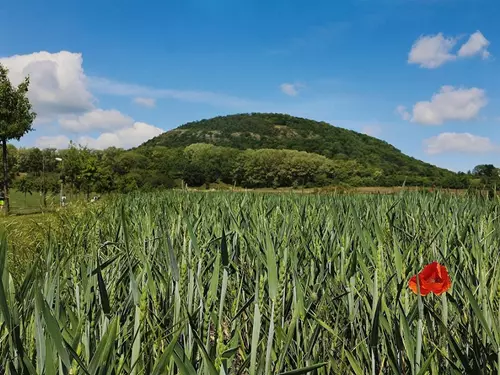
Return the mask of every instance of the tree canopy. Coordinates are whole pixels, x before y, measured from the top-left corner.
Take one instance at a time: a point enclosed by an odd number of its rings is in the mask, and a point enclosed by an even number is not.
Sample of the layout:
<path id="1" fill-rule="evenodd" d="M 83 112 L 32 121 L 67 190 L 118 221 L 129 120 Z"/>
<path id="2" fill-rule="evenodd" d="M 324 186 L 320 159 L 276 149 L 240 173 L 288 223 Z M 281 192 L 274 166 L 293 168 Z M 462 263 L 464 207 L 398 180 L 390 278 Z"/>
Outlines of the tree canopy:
<path id="1" fill-rule="evenodd" d="M 14 181 L 21 192 L 59 193 L 62 185 L 66 192 L 97 193 L 120 192 L 125 193 L 140 189 L 145 190 L 192 186 L 209 186 L 214 183 L 233 185 L 247 188 L 316 187 L 329 185 L 356 186 L 408 186 L 458 188 L 500 186 L 498 182 L 498 170 L 493 166 L 478 166 L 470 173 L 456 173 L 427 164 L 407 156 L 385 142 L 355 132 L 333 127 L 327 124 L 280 115 L 242 115 L 216 119 L 203 121 L 181 127 L 132 150 L 125 150 L 112 147 L 105 150 L 94 150 L 74 144 L 64 150 L 29 148 L 17 149 L 9 144 L 8 157 L 11 162 L 8 181 Z M 332 155 L 327 152 L 334 139 L 338 146 L 338 152 Z M 241 131 L 235 136 L 242 123 L 250 134 L 247 138 Z M 310 137 L 317 145 L 316 150 L 308 146 Z M 333 128 L 337 138 L 330 134 Z"/>
<path id="2" fill-rule="evenodd" d="M 353 131 L 333 126 L 327 123 L 281 114 L 254 113 L 225 116 L 188 123 L 158 136 L 148 141 L 141 147 L 164 146 L 171 148 L 183 148 L 196 143 L 205 143 L 242 150 L 251 149 L 286 149 L 318 154 L 336 161 L 346 160 L 353 161 L 366 168 L 371 169 L 374 175 L 380 174 L 401 183 L 409 179 L 424 184 L 428 184 L 454 175 L 453 172 L 428 164 L 406 155 L 388 143 L 373 137 Z"/>
<path id="3" fill-rule="evenodd" d="M 5 197 L 5 208 L 8 213 L 9 209 L 9 168 L 7 142 L 13 139 L 18 140 L 28 132 L 32 130 L 32 124 L 36 116 L 32 109 L 31 104 L 27 96 L 29 85 L 29 79 L 28 77 L 16 87 L 10 82 L 8 75 L 8 69 L 0 63 L 0 141 L 2 144 L 3 186 Z"/>
<path id="4" fill-rule="evenodd" d="M 248 188 L 317 187 L 330 185 L 345 186 L 408 186 L 458 188 L 493 186 L 495 180 L 464 173 L 449 173 L 440 178 L 431 178 L 416 175 L 410 176 L 398 173 L 391 175 L 378 168 L 364 165 L 356 160 L 332 159 L 322 155 L 302 151 L 282 149 L 250 149 L 244 150 L 204 143 L 196 143 L 183 148 L 171 148 L 160 146 L 126 150 L 114 148 L 103 150 L 93 150 L 73 144 L 66 150 L 9 147 L 9 160 L 13 161 L 10 178 L 22 193 L 34 192 L 59 194 L 62 182 L 66 193 L 84 193 L 88 197 L 91 193 L 128 192 L 140 189 L 147 190 L 181 187 L 186 184 L 193 187 L 209 186 L 214 183 L 233 185 Z"/>

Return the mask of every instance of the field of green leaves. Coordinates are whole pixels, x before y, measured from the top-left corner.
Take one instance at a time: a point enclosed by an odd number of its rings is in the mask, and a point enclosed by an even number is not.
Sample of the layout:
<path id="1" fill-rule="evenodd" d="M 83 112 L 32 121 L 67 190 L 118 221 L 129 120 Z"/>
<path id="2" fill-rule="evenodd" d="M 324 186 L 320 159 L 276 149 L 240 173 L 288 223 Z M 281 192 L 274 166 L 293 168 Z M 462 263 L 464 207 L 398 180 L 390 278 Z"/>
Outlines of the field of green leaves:
<path id="1" fill-rule="evenodd" d="M 495 199 L 416 193 L 392 195 L 305 195 L 283 194 L 166 192 L 120 196 L 75 214 L 70 212 L 56 213 L 41 229 L 36 253 L 7 238 L 16 226 L 10 226 L 0 242 L 0 373 L 13 374 L 306 374 L 500 374 L 500 258 L 499 205 Z M 408 279 L 434 260 L 447 267 L 453 285 L 444 295 L 417 296 L 408 289 Z"/>

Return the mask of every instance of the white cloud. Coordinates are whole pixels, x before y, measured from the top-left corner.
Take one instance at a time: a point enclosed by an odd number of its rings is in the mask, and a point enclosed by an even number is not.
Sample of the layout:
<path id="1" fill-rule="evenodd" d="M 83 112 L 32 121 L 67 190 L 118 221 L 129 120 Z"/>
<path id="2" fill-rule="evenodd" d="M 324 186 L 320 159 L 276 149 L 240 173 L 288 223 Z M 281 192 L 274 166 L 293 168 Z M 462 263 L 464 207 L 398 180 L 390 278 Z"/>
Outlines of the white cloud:
<path id="1" fill-rule="evenodd" d="M 82 54 L 63 51 L 56 53 L 50 53 L 44 51 L 25 55 L 17 55 L 5 58 L 0 58 L 0 63 L 4 64 L 9 70 L 9 77 L 14 84 L 19 84 L 28 74 L 30 78 L 30 89 L 28 95 L 38 115 L 38 121 L 50 121 L 62 114 L 68 114 L 81 113 L 93 109 L 94 98 L 87 88 L 87 80 L 82 67 Z"/>
<path id="2" fill-rule="evenodd" d="M 421 65 L 420 67 L 432 69 L 440 66 L 448 61 L 455 60 L 456 56 L 450 52 L 456 43 L 456 38 L 446 38 L 441 32 L 440 34 L 429 36 L 421 36 L 413 45 L 408 58 L 408 63 Z"/>
<path id="3" fill-rule="evenodd" d="M 133 101 L 134 103 L 139 105 L 152 108 L 153 106 L 154 108 L 156 104 L 156 100 L 153 98 L 151 98 L 137 97 L 133 99 Z"/>
<path id="4" fill-rule="evenodd" d="M 89 136 L 81 136 L 72 141 L 77 144 L 95 149 L 104 149 L 109 147 L 128 148 L 135 147 L 154 137 L 159 135 L 165 131 L 152 125 L 140 122 L 135 122 L 132 126 L 111 132 L 106 132 L 101 134 L 96 138 Z M 68 147 L 70 142 L 70 138 L 64 135 L 56 136 L 43 136 L 38 138 L 35 142 L 36 146 L 42 148 L 51 148 L 64 149 Z"/>
<path id="5" fill-rule="evenodd" d="M 140 122 L 136 122 L 130 127 L 118 130 L 114 132 L 109 132 L 103 133 L 96 138 L 85 136 L 79 138 L 78 143 L 85 146 L 96 149 L 104 149 L 112 146 L 126 149 L 137 146 L 150 139 L 163 133 L 163 130 L 152 125 Z"/>
<path id="6" fill-rule="evenodd" d="M 424 68 L 432 69 L 437 68 L 447 62 L 455 60 L 458 58 L 464 58 L 477 55 L 481 55 L 483 59 L 487 59 L 491 55 L 487 49 L 490 43 L 479 30 L 471 34 L 467 42 L 462 45 L 457 54 L 451 52 L 461 37 L 445 37 L 442 32 L 435 35 L 423 36 L 416 40 L 413 45 L 408 57 L 408 63 L 413 64 L 417 64 Z"/>
<path id="7" fill-rule="evenodd" d="M 96 130 L 113 130 L 127 127 L 132 125 L 134 121 L 131 117 L 127 116 L 116 110 L 108 110 L 97 109 L 87 112 L 82 115 L 69 115 L 61 117 L 59 121 L 62 128 L 75 132 L 81 133 Z"/>
<path id="8" fill-rule="evenodd" d="M 38 147 L 47 147 L 66 148 L 69 142 L 69 132 L 82 134 L 75 143 L 85 143 L 92 147 L 101 148 L 112 146 L 127 148 L 136 146 L 153 137 L 162 133 L 162 129 L 142 122 L 138 122 L 116 110 L 101 109 L 97 105 L 96 93 L 129 97 L 137 104 L 151 107 L 155 106 L 157 99 L 161 98 L 226 107 L 245 109 L 255 108 L 263 103 L 234 96 L 207 91 L 160 89 L 111 81 L 106 79 L 86 76 L 83 67 L 83 58 L 81 54 L 64 51 L 53 53 L 44 51 L 34 53 L 0 58 L 0 62 L 9 69 L 9 77 L 14 84 L 19 84 L 28 74 L 30 78 L 30 90 L 28 95 L 38 115 L 37 122 L 54 122 L 59 124 L 61 132 L 55 136 L 43 135 L 36 140 Z M 89 136 L 96 132 L 104 132 L 96 137 Z"/>
<path id="9" fill-rule="evenodd" d="M 415 104 L 413 108 L 413 115 L 410 121 L 426 125 L 440 125 L 447 121 L 455 120 L 456 121 L 465 121 L 474 119 L 479 113 L 482 108 L 486 106 L 488 102 L 484 90 L 477 88 L 455 88 L 451 86 L 443 86 L 439 92 L 433 95 L 431 101 L 422 101 Z"/>
<path id="10" fill-rule="evenodd" d="M 89 77 L 89 87 L 96 92 L 109 95 L 136 97 L 145 97 L 159 99 L 159 98 L 172 99 L 189 102 L 198 103 L 203 103 L 215 106 L 223 107 L 252 108 L 259 104 L 257 102 L 233 96 L 207 91 L 180 90 L 168 89 L 160 89 L 131 84 L 112 81 L 105 78 L 95 77 Z"/>
<path id="11" fill-rule="evenodd" d="M 57 136 L 42 136 L 38 138 L 35 142 L 36 147 L 43 148 L 50 148 L 63 149 L 67 148 L 70 142 L 70 140 L 67 136 L 61 135 Z"/>
<path id="12" fill-rule="evenodd" d="M 406 107 L 405 106 L 399 105 L 396 109 L 395 111 L 403 120 L 408 121 L 411 119 L 411 114 L 408 112 Z"/>
<path id="13" fill-rule="evenodd" d="M 476 136 L 469 133 L 442 133 L 424 141 L 425 149 L 425 153 L 432 155 L 443 153 L 486 153 L 500 150 L 498 146 L 494 145 L 490 139 L 486 137 Z"/>
<path id="14" fill-rule="evenodd" d="M 299 93 L 299 89 L 301 86 L 302 85 L 296 84 L 284 83 L 280 85 L 280 88 L 283 93 L 289 96 L 297 96 Z"/>
<path id="15" fill-rule="evenodd" d="M 378 125 L 365 125 L 361 130 L 361 132 L 367 135 L 374 137 L 376 137 L 380 135 L 382 131 L 382 128 Z"/>
<path id="16" fill-rule="evenodd" d="M 458 52 L 458 56 L 463 57 L 470 57 L 476 55 L 481 55 L 483 59 L 487 59 L 490 55 L 489 51 L 487 49 L 490 43 L 479 30 L 470 36 L 470 37 L 466 43 L 462 45 Z"/>
<path id="17" fill-rule="evenodd" d="M 28 74 L 30 78 L 30 86 L 29 97 L 37 114 L 37 123 L 57 121 L 61 116 L 76 116 L 96 109 L 96 99 L 93 94 L 98 93 L 122 96 L 129 96 L 135 99 L 136 103 L 147 106 L 154 106 L 155 99 L 162 98 L 172 99 L 189 102 L 202 103 L 220 107 L 231 107 L 243 109 L 250 109 L 262 103 L 229 95 L 207 91 L 160 89 L 151 88 L 142 86 L 116 82 L 96 77 L 87 77 L 84 72 L 82 54 L 63 51 L 52 53 L 44 51 L 34 53 L 0 58 L 0 62 L 10 69 L 9 77 L 14 84 L 19 84 Z"/>

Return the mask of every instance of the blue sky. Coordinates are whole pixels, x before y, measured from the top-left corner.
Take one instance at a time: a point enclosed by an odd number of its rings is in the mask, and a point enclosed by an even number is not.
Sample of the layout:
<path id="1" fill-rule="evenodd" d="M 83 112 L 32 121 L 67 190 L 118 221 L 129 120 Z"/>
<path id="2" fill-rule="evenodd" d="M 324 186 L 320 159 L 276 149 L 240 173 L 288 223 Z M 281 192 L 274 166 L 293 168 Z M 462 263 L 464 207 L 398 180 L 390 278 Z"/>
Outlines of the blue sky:
<path id="1" fill-rule="evenodd" d="M 112 146 L 131 147 L 161 132 L 190 121 L 226 114 L 246 112 L 282 112 L 323 121 L 379 137 L 414 157 L 452 170 L 468 170 L 480 163 L 500 163 L 500 86 L 499 65 L 500 47 L 499 4 L 493 0 L 346 0 L 342 1 L 250 0 L 106 1 L 21 0 L 2 3 L 0 9 L 3 16 L 0 25 L 0 61 L 9 67 L 14 83 L 30 73 L 32 84 L 31 98 L 39 115 L 34 131 L 21 141 L 21 145 L 65 147 L 69 139 L 98 148 Z"/>

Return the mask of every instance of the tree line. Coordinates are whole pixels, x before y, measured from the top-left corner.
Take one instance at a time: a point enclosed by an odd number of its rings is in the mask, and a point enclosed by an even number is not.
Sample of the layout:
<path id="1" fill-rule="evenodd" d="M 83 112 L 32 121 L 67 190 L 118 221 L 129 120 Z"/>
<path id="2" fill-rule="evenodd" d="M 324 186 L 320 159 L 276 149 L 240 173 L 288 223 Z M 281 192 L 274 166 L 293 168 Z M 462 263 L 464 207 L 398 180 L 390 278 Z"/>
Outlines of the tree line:
<path id="1" fill-rule="evenodd" d="M 8 147 L 8 158 L 10 162 L 8 182 L 20 191 L 26 194 L 36 191 L 45 196 L 48 192 L 58 194 L 62 184 L 65 192 L 71 193 L 98 194 L 113 192 L 127 193 L 138 189 L 149 190 L 187 186 L 198 187 L 218 183 L 250 188 L 313 187 L 332 185 L 357 186 L 419 186 L 451 188 L 461 188 L 490 186 L 499 182 L 498 171 L 493 165 L 479 166 L 469 173 L 446 173 L 435 179 L 424 176 L 387 175 L 382 170 L 365 166 L 353 160 L 333 160 L 317 154 L 300 151 L 272 149 L 244 150 L 199 143 L 182 148 L 169 148 L 161 146 L 125 150 L 111 147 L 105 150 L 94 150 L 74 144 L 64 150 Z"/>
<path id="2" fill-rule="evenodd" d="M 432 181 L 439 183 L 446 178 L 454 179 L 454 173 L 408 156 L 387 142 L 364 134 L 334 126 L 327 123 L 276 113 L 251 113 L 222 116 L 191 122 L 157 136 L 146 142 L 145 146 L 185 147 L 197 143 L 206 143 L 243 150 L 252 149 L 282 149 L 302 151 L 322 155 L 332 160 L 355 161 L 365 167 L 361 177 L 364 184 L 394 184 L 399 185 L 410 179 L 416 184 L 425 185 Z"/>

